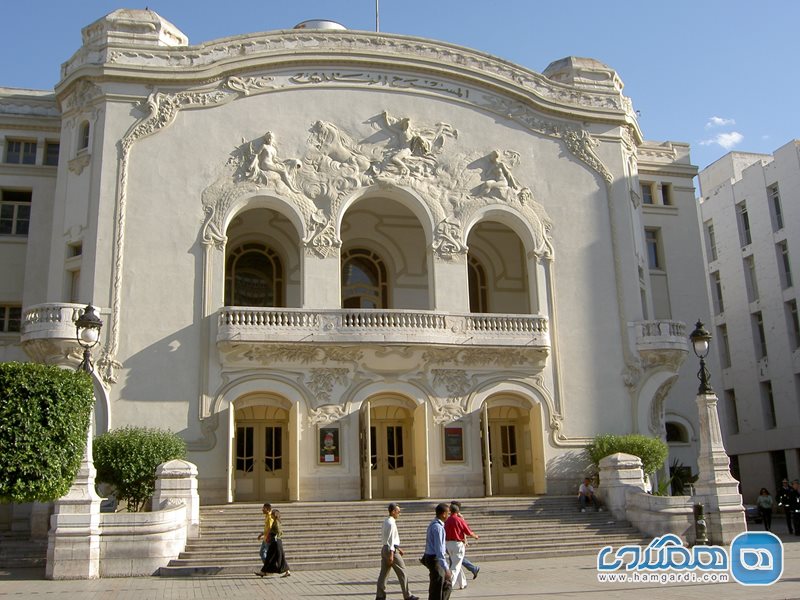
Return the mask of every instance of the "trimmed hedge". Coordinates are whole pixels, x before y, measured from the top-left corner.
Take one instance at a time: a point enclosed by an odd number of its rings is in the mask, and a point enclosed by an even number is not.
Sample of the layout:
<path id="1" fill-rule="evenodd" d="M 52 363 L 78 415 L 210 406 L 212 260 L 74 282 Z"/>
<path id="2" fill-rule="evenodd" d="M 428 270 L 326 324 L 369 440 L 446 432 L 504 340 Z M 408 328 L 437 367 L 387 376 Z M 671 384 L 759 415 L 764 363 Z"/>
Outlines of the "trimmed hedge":
<path id="1" fill-rule="evenodd" d="M 592 443 L 586 449 L 593 464 L 598 468 L 601 458 L 620 452 L 636 456 L 642 460 L 642 467 L 645 475 L 650 475 L 663 466 L 668 454 L 668 446 L 662 439 L 636 434 L 622 435 L 602 434 L 595 437 Z"/>
<path id="2" fill-rule="evenodd" d="M 159 464 L 175 459 L 183 459 L 186 455 L 186 443 L 177 434 L 167 431 L 149 428 L 135 427 L 125 427 L 98 436 L 94 439 L 93 448 L 94 465 L 97 471 L 97 480 L 111 485 L 115 488 L 117 499 L 127 501 L 129 512 L 137 512 L 143 509 L 145 504 L 155 491 L 155 471 Z"/>
<path id="3" fill-rule="evenodd" d="M 85 449 L 94 395 L 91 379 L 87 374 L 42 364 L 10 362 L 0 364 L 0 501 L 20 503 L 36 501 L 44 502 L 54 500 L 66 494 L 74 480 Z"/>

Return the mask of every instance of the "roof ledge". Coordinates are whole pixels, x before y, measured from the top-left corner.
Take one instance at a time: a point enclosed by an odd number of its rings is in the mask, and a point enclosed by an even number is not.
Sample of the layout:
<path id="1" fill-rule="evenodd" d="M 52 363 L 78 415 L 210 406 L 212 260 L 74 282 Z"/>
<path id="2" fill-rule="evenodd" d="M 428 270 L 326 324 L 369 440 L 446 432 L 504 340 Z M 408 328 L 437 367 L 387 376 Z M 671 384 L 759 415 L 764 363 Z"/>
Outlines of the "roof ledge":
<path id="1" fill-rule="evenodd" d="M 83 45 L 89 47 L 102 47 L 110 45 L 126 45 L 175 47 L 188 45 L 188 37 L 174 25 L 153 11 L 146 9 L 119 9 L 107 15 L 82 29 Z"/>

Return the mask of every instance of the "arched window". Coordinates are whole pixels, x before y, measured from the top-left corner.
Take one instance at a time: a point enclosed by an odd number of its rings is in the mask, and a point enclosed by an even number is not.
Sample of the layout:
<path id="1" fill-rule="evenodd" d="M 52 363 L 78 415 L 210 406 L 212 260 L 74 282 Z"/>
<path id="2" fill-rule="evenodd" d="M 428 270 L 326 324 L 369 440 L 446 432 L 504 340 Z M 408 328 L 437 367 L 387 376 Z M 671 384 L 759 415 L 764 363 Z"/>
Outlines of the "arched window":
<path id="1" fill-rule="evenodd" d="M 342 273 L 341 277 L 342 303 L 343 308 L 363 308 L 367 309 L 388 308 L 388 292 L 387 273 L 384 263 L 378 255 L 366 249 L 353 249 L 343 253 L 342 258 Z"/>
<path id="2" fill-rule="evenodd" d="M 263 244 L 249 243 L 238 246 L 229 252 L 226 265 L 225 288 L 225 306 L 276 307 L 283 306 L 283 271 L 280 259 L 276 252 Z"/>
<path id="3" fill-rule="evenodd" d="M 471 255 L 468 257 L 468 277 L 469 291 L 470 313 L 485 313 L 489 312 L 488 307 L 486 278 L 486 273 L 484 268 L 478 259 Z"/>
<path id="4" fill-rule="evenodd" d="M 675 442 L 682 443 L 689 443 L 688 434 L 685 427 L 676 422 L 665 422 L 666 440 L 669 444 Z"/>

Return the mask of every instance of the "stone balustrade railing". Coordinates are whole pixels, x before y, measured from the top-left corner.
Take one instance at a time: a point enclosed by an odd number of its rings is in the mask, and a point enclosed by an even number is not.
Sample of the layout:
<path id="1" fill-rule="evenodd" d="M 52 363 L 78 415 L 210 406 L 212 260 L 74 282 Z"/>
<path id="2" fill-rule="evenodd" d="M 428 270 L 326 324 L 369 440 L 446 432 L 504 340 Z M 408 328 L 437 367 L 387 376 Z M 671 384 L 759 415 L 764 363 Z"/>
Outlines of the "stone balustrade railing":
<path id="1" fill-rule="evenodd" d="M 86 304 L 58 303 L 50 303 L 31 306 L 24 310 L 21 329 L 21 342 L 25 342 L 37 339 L 75 339 L 76 333 L 75 322 L 83 312 Z"/>
<path id="2" fill-rule="evenodd" d="M 510 346 L 521 346 L 549 348 L 550 344 L 547 319 L 539 315 L 463 314 L 408 310 L 316 310 L 275 308 L 224 307 L 219 313 L 217 342 L 288 342 L 371 343 L 403 343 Z"/>
<path id="3" fill-rule="evenodd" d="M 637 348 L 640 352 L 645 351 L 672 350 L 688 351 L 688 334 L 686 330 L 686 326 L 683 322 L 671 320 L 650 320 L 634 322 L 630 325 L 634 328 L 635 339 Z"/>

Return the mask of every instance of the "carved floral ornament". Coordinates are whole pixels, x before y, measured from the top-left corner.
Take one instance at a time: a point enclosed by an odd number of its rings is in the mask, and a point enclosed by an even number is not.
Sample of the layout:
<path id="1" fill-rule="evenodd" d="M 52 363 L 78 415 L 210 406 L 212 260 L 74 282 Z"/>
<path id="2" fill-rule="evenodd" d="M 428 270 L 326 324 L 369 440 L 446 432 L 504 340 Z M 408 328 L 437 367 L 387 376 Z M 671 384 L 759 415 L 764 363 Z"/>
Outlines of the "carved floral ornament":
<path id="1" fill-rule="evenodd" d="M 535 247 L 528 250 L 546 258 L 552 256 L 551 223 L 543 207 L 535 201 L 531 189 L 522 184 L 513 172 L 518 155 L 513 149 L 494 149 L 468 154 L 445 150 L 446 140 L 457 137 L 458 131 L 448 123 L 425 124 L 386 112 L 369 120 L 373 128 L 386 134 L 381 143 L 361 142 L 335 124 L 319 121 L 312 124 L 306 152 L 302 158 L 281 156 L 274 131 L 257 140 L 243 140 L 226 165 L 227 172 L 204 191 L 202 201 L 205 220 L 202 229 L 202 243 L 222 249 L 225 243 L 224 219 L 232 203 L 242 195 L 270 187 L 297 205 L 306 226 L 303 241 L 307 252 L 324 257 L 336 252 L 341 243 L 332 224 L 346 195 L 366 186 L 408 185 L 426 200 L 436 221 L 433 249 L 439 260 L 452 260 L 467 253 L 461 241 L 462 225 L 474 210 L 490 204 L 508 203 L 526 216 L 533 229 Z M 100 362 L 104 382 L 114 384 L 119 363 L 115 358 L 119 347 L 125 231 L 130 156 L 135 143 L 170 126 L 180 111 L 223 105 L 238 98 L 274 91 L 286 86 L 329 84 L 343 75 L 337 71 L 321 71 L 314 77 L 298 73 L 282 82 L 276 77 L 229 77 L 201 89 L 172 92 L 155 91 L 140 105 L 145 115 L 133 125 L 119 143 L 119 160 L 112 270 L 111 318 L 109 324 L 109 343 Z M 564 141 L 566 148 L 609 182 L 612 177 L 593 150 L 596 143 L 587 132 L 568 124 L 543 119 L 527 105 L 487 93 L 466 93 L 432 79 L 386 80 L 386 85 L 399 85 L 437 95 L 444 95 L 506 117 L 537 133 Z M 361 77 L 346 77 L 346 85 L 375 86 L 371 73 L 362 73 Z"/>

